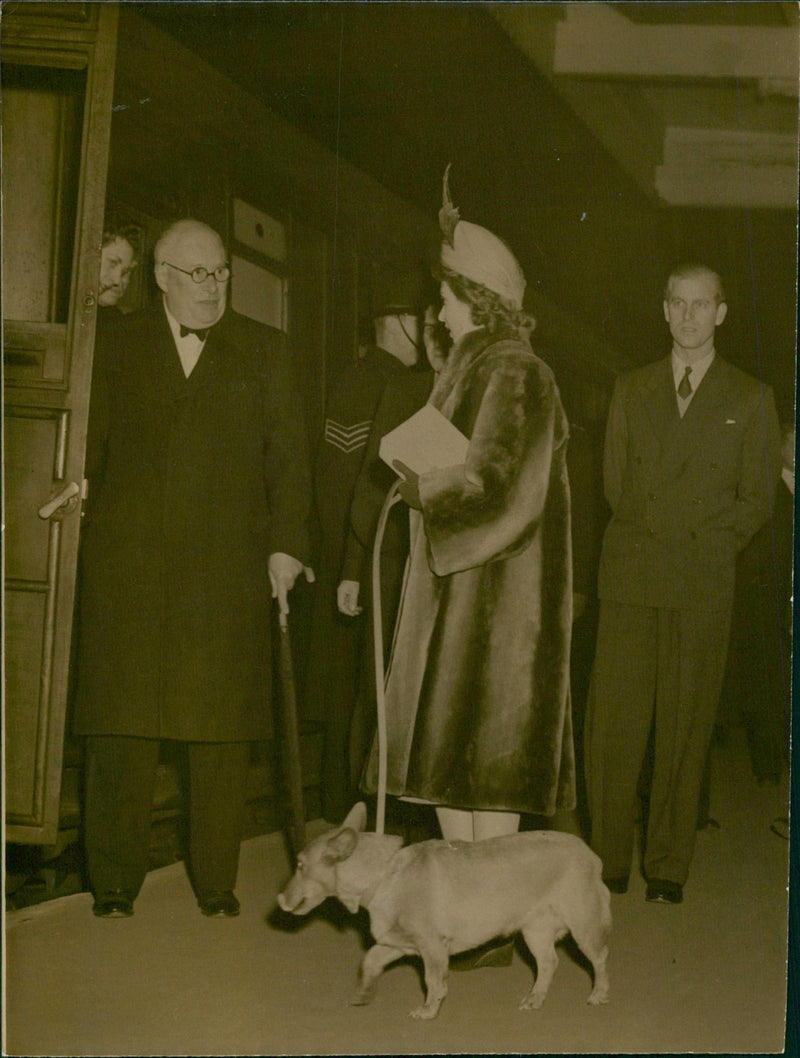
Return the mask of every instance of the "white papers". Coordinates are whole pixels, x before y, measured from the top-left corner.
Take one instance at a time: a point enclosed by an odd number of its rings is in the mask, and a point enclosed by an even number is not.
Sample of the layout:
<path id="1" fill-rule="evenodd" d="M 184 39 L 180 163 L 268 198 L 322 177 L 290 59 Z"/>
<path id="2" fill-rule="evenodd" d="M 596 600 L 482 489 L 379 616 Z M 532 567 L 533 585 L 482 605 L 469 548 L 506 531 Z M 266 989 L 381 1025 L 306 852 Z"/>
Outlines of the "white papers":
<path id="1" fill-rule="evenodd" d="M 396 471 L 392 465 L 394 460 L 399 460 L 418 475 L 434 470 L 464 464 L 469 441 L 455 426 L 432 405 L 428 404 L 382 438 L 379 451 L 381 459 Z"/>

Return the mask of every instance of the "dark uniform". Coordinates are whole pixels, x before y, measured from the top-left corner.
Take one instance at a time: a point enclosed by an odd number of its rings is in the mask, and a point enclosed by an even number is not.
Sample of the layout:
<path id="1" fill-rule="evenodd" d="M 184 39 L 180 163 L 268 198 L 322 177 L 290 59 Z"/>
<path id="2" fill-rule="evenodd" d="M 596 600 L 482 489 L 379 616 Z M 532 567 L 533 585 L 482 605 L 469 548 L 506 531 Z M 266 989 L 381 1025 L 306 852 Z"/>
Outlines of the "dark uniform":
<path id="1" fill-rule="evenodd" d="M 362 624 L 361 654 L 363 661 L 360 671 L 357 701 L 350 730 L 350 782 L 355 787 L 360 777 L 376 724 L 372 567 L 373 549 L 380 513 L 387 495 L 398 475 L 379 458 L 379 446 L 384 435 L 409 418 L 428 401 L 434 381 L 432 370 L 415 368 L 402 373 L 387 384 L 376 413 L 359 474 L 354 487 L 350 516 L 350 525 L 341 578 L 360 583 L 359 602 L 365 608 L 367 628 Z M 389 512 L 382 541 L 380 567 L 380 586 L 384 663 L 387 662 L 409 546 L 409 526 L 408 507 L 399 502 Z"/>
<path id="2" fill-rule="evenodd" d="M 350 364 L 332 386 L 327 402 L 324 434 L 317 453 L 314 480 L 314 493 L 320 536 L 319 554 L 315 563 L 316 578 L 304 709 L 306 720 L 323 725 L 322 801 L 325 819 L 340 821 L 352 805 L 348 768 L 347 737 L 356 694 L 360 661 L 361 621 L 341 615 L 337 607 L 337 588 L 341 579 L 353 488 L 362 462 L 377 405 L 389 380 L 403 374 L 407 369 L 396 357 L 376 346 L 370 346 L 364 357 Z"/>

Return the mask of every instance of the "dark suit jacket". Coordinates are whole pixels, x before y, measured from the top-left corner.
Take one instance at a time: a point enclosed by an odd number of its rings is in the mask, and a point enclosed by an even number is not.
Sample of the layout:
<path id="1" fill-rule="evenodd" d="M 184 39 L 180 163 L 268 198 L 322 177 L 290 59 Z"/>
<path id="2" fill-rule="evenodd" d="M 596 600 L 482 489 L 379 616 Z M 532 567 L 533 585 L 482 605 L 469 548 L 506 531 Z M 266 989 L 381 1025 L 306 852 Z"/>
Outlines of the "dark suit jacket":
<path id="1" fill-rule="evenodd" d="M 771 389 L 716 356 L 682 419 L 678 413 L 670 356 L 619 378 L 612 398 L 606 437 L 604 461 L 605 492 L 613 513 L 605 534 L 599 576 L 599 597 L 633 605 L 681 609 L 727 609 L 732 601 L 736 555 L 768 517 L 780 467 L 780 433 Z"/>
<path id="2" fill-rule="evenodd" d="M 89 497 L 82 541 L 81 625 L 75 724 L 77 733 L 229 741 L 263 738 L 270 732 L 271 679 L 269 554 L 280 550 L 308 562 L 307 520 L 310 488 L 305 424 L 282 335 L 228 311 L 212 330 L 190 378 L 186 378 L 161 304 L 152 311 L 131 316 L 103 329 L 96 349 L 87 456 Z"/>

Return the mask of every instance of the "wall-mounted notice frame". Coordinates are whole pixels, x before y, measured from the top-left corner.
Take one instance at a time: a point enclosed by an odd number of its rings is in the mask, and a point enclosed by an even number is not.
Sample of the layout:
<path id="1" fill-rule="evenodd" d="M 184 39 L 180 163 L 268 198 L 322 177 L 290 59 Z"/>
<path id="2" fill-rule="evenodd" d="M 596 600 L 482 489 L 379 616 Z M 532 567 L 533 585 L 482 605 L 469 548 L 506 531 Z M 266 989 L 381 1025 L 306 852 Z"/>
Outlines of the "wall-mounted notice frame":
<path id="1" fill-rule="evenodd" d="M 276 262 L 285 264 L 287 256 L 287 239 L 285 225 L 272 217 L 241 199 L 235 198 L 233 202 L 233 237 L 236 242 L 247 248 L 267 257 Z"/>
<path id="2" fill-rule="evenodd" d="M 254 320 L 285 331 L 286 327 L 286 279 L 238 255 L 231 255 L 231 306 L 233 310 Z"/>

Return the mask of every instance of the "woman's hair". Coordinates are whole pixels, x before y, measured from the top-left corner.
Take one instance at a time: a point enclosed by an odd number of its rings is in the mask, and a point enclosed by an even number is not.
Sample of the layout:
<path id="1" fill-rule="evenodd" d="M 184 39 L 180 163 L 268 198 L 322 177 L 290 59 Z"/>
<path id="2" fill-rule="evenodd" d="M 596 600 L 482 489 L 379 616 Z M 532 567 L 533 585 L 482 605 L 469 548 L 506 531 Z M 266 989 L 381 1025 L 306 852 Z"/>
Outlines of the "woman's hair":
<path id="1" fill-rule="evenodd" d="M 133 250 L 135 255 L 139 257 L 141 250 L 140 242 L 141 232 L 137 225 L 124 221 L 116 213 L 106 214 L 104 222 L 102 238 L 102 246 L 106 246 L 118 239 L 122 239 L 128 242 Z"/>
<path id="2" fill-rule="evenodd" d="M 436 278 L 447 283 L 456 298 L 470 306 L 472 319 L 475 325 L 485 327 L 491 334 L 504 327 L 529 333 L 535 328 L 535 319 L 524 311 L 512 308 L 499 294 L 437 263 L 433 271 Z"/>

